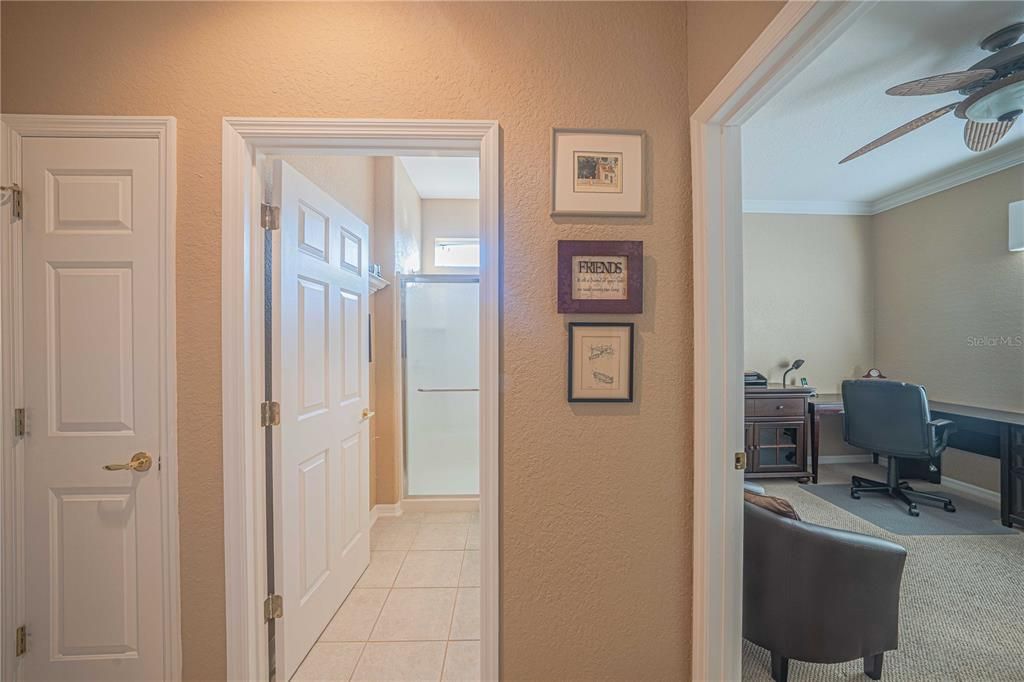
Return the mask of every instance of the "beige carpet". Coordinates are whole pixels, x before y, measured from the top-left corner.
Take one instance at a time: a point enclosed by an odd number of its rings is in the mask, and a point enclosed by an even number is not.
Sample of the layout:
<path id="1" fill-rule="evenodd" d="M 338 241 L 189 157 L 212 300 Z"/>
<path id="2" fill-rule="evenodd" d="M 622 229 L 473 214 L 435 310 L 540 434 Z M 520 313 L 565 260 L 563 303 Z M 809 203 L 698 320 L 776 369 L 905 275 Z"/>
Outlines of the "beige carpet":
<path id="1" fill-rule="evenodd" d="M 952 681 L 1024 681 L 1024 533 L 1009 535 L 901 536 L 887 532 L 803 490 L 795 482 L 783 481 L 764 485 L 770 493 L 790 500 L 803 519 L 821 525 L 864 533 L 897 542 L 909 550 L 901 594 L 899 650 L 886 653 L 882 679 L 893 682 Z M 794 681 L 868 680 L 859 661 L 827 665 L 790 661 L 789 680 Z M 771 680 L 768 651 L 744 641 L 743 656 L 743 679 L 753 682 Z"/>

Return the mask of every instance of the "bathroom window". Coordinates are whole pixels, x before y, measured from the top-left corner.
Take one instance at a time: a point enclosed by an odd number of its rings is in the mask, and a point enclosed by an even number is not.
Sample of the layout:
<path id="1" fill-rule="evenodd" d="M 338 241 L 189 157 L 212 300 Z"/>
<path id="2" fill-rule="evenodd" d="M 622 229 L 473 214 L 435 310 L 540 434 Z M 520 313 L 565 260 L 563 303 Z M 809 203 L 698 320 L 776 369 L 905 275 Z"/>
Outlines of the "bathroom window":
<path id="1" fill-rule="evenodd" d="M 453 267 L 478 268 L 480 264 L 480 247 L 479 238 L 442 238 L 434 239 L 434 263 L 436 267 Z"/>

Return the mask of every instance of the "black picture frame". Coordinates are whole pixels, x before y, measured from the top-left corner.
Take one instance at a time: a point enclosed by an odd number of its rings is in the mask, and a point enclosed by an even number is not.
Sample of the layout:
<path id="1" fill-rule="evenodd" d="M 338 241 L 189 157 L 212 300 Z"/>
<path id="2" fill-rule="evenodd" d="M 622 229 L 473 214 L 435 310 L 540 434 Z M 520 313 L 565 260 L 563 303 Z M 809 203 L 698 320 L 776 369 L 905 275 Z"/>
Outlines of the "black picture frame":
<path id="1" fill-rule="evenodd" d="M 568 357 L 567 398 L 569 403 L 631 403 L 634 399 L 635 328 L 634 322 L 569 322 L 568 327 Z M 593 329 L 601 328 L 628 329 L 628 365 L 626 381 L 627 390 L 624 396 L 605 397 L 576 395 L 574 389 L 574 381 L 577 359 L 574 349 L 577 330 L 582 329 Z"/>

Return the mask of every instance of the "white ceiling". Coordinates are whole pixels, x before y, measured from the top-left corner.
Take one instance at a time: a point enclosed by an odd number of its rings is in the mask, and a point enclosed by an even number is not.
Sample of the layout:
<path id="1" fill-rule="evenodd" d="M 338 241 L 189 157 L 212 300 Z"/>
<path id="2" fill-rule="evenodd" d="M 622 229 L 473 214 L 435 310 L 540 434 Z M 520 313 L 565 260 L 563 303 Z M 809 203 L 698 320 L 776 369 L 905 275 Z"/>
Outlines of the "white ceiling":
<path id="1" fill-rule="evenodd" d="M 840 167 L 839 159 L 886 132 L 929 111 L 962 98 L 957 92 L 917 97 L 896 97 L 883 94 L 889 86 L 930 75 L 965 69 L 989 54 L 976 46 L 989 33 L 1024 18 L 1024 2 L 962 2 L 881 2 L 871 8 L 780 91 L 742 127 L 743 169 L 743 195 L 746 205 L 799 204 L 822 208 L 868 208 L 885 203 L 893 194 L 930 181 L 938 187 L 947 175 L 970 176 L 969 165 L 996 167 L 1024 161 L 1024 121 L 1020 121 L 1001 142 L 982 154 L 969 151 L 963 143 L 963 121 L 950 114 Z M 811 210 L 807 212 L 839 212 L 843 210 Z"/>
<path id="2" fill-rule="evenodd" d="M 475 157 L 441 157 L 419 156 L 417 157 L 399 157 L 418 193 L 422 199 L 479 199 L 479 159 Z"/>

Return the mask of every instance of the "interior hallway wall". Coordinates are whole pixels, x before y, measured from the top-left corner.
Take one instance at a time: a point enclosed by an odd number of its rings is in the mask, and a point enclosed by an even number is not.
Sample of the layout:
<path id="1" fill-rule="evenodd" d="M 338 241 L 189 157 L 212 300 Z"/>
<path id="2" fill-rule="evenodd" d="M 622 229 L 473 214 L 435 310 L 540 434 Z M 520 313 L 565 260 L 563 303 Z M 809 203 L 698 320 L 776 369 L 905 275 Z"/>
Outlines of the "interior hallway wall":
<path id="1" fill-rule="evenodd" d="M 434 239 L 439 238 L 479 238 L 479 201 L 475 199 L 424 199 L 421 204 L 422 208 L 423 258 L 423 272 L 429 274 L 477 274 L 480 268 L 453 267 L 440 267 L 435 264 L 435 256 Z"/>
<path id="2" fill-rule="evenodd" d="M 874 258 L 876 262 L 876 364 L 888 377 L 926 385 L 929 397 L 941 401 L 1024 412 L 1024 253 L 1008 251 L 1008 203 L 1024 199 L 1024 165 L 1020 165 L 921 199 L 874 216 Z M 943 462 L 943 475 L 998 491 L 998 462 L 948 449 Z"/>
<path id="3" fill-rule="evenodd" d="M 858 378 L 873 366 L 875 337 L 872 232 L 872 216 L 761 214 L 750 213 L 743 216 L 744 368 L 764 373 L 772 383 L 780 383 L 784 372 L 797 357 L 805 360 L 804 367 L 789 373 L 788 382 L 795 385 L 802 376 L 821 393 L 838 393 L 843 379 Z"/>
<path id="4" fill-rule="evenodd" d="M 689 673 L 692 542 L 691 512 L 692 466 L 692 258 L 687 94 L 701 100 L 774 13 L 771 8 L 685 6 L 681 3 L 7 3 L 2 4 L 2 103 L 8 113 L 172 115 L 178 120 L 177 302 L 183 658 L 185 679 L 212 680 L 225 677 L 220 321 L 221 128 L 223 116 L 497 119 L 502 125 L 504 246 L 502 466 L 502 669 L 505 679 L 686 679 Z M 566 319 L 555 312 L 555 241 L 572 238 L 645 240 L 645 312 L 637 317 L 636 402 L 629 405 L 566 404 Z M 550 219 L 549 212 L 549 151 L 551 126 L 642 128 L 648 132 L 649 216 L 642 219 Z M 688 39 L 700 40 L 691 68 L 687 66 Z M 616 45 L 615 58 L 605 58 L 600 47 Z"/>

